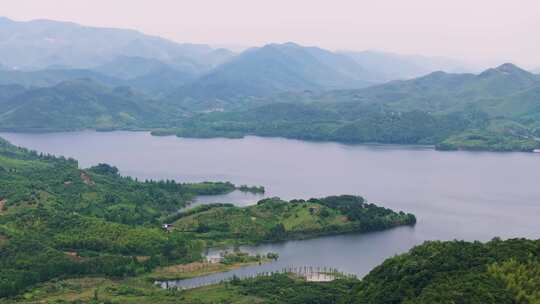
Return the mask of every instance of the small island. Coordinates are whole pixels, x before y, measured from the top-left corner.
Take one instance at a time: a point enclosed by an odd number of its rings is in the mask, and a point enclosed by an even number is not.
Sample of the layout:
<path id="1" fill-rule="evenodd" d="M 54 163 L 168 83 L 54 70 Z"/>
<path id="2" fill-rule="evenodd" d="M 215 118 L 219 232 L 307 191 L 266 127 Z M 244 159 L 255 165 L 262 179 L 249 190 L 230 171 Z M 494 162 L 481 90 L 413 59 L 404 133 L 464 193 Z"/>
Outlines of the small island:
<path id="1" fill-rule="evenodd" d="M 317 199 L 284 201 L 278 198 L 268 198 L 259 201 L 256 205 L 242 208 L 227 204 L 216 204 L 197 207 L 179 215 L 173 225 L 175 231 L 184 233 L 198 239 L 207 241 L 209 245 L 229 245 L 233 243 L 257 243 L 309 238 L 317 236 L 355 232 L 366 232 L 383 230 L 403 225 L 414 225 L 417 219 L 414 215 L 395 211 L 369 203 L 363 197 L 350 195 L 341 195 Z"/>
<path id="2" fill-rule="evenodd" d="M 240 185 L 242 186 L 237 186 L 236 189 L 242 192 L 256 194 L 264 194 L 265 192 L 265 187 L 261 186 L 256 186 Z"/>

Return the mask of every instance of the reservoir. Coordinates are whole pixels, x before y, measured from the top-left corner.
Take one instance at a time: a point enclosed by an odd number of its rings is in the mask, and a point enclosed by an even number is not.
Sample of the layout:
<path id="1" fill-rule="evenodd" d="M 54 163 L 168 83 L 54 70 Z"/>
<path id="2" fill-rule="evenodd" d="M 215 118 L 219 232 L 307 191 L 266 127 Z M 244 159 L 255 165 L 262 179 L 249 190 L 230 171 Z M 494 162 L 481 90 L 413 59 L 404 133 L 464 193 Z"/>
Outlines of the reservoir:
<path id="1" fill-rule="evenodd" d="M 343 194 L 361 195 L 371 202 L 400 211 L 414 213 L 418 220 L 416 227 L 403 227 L 381 232 L 322 237 L 313 239 L 244 247 L 243 249 L 254 253 L 275 252 L 281 256 L 275 263 L 245 268 L 205 278 L 196 278 L 179 284 L 198 284 L 207 280 L 218 280 L 233 274 L 246 275 L 261 271 L 273 271 L 289 266 L 329 266 L 361 277 L 385 259 L 403 252 L 427 240 L 489 240 L 494 237 L 509 238 L 517 237 L 540 238 L 540 155 L 535 153 L 443 152 L 435 151 L 430 147 L 387 145 L 348 145 L 333 143 L 310 142 L 277 138 L 248 137 L 241 139 L 190 139 L 173 137 L 155 137 L 146 132 L 83 132 L 36 134 L 4 133 L 0 135 L 14 144 L 36 150 L 77 159 L 82 168 L 105 162 L 118 167 L 122 174 L 144 179 L 173 179 L 183 182 L 214 181 L 229 181 L 236 184 L 259 185 L 266 186 L 265 196 L 235 192 L 225 195 L 199 198 L 195 203 L 225 202 L 243 206 L 251 204 L 266 196 L 278 196 L 285 199 L 320 197 Z"/>

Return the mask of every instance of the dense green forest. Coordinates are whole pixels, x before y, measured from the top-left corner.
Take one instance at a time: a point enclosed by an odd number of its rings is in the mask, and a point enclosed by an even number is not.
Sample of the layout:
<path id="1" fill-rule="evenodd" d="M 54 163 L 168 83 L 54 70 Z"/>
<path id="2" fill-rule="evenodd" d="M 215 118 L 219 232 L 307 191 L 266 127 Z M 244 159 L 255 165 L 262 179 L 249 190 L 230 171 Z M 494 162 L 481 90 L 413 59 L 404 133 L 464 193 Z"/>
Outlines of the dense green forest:
<path id="1" fill-rule="evenodd" d="M 328 91 L 320 93 L 310 91 L 285 93 L 259 100 L 259 104 L 233 111 L 207 113 L 181 121 L 179 126 L 167 131 L 155 131 L 155 134 L 176 134 L 183 137 L 226 137 L 237 138 L 247 135 L 274 136 L 310 140 L 325 140 L 354 143 L 431 144 L 442 150 L 458 150 L 531 151 L 540 147 L 540 105 L 540 78 L 509 63 L 496 68 L 487 70 L 480 74 L 450 74 L 439 72 L 411 80 L 391 82 L 363 89 Z"/>
<path id="2" fill-rule="evenodd" d="M 31 289 L 20 298 L 6 299 L 5 303 L 33 303 L 37 302 L 58 303 L 184 303 L 192 304 L 235 303 L 348 304 L 419 304 L 430 303 L 453 304 L 457 303 L 478 304 L 540 304 L 540 241 L 520 239 L 501 240 L 495 239 L 487 243 L 456 241 L 432 241 L 413 248 L 409 252 L 387 259 L 361 280 L 344 278 L 328 282 L 308 282 L 293 275 L 280 273 L 248 279 L 234 279 L 229 282 L 183 291 L 161 289 L 150 282 L 139 279 L 108 279 L 100 277 L 57 280 L 41 284 Z"/>
<path id="3" fill-rule="evenodd" d="M 414 225 L 416 221 L 415 215 L 398 212 L 366 202 L 362 197 L 343 195 L 319 199 L 283 201 L 278 198 L 263 199 L 253 206 L 242 208 L 222 204 L 202 206 L 177 215 L 174 225 L 175 230 L 181 231 L 198 239 L 207 240 L 215 244 L 251 242 L 276 241 L 350 232 L 364 232 L 382 230 L 401 225 Z"/>
<path id="4" fill-rule="evenodd" d="M 540 277 L 538 276 L 540 256 L 540 240 L 533 241 L 522 239 L 503 240 L 495 239 L 488 243 L 455 241 L 451 242 L 428 242 L 421 246 L 414 248 L 408 253 L 389 259 L 369 273 L 357 287 L 357 303 L 539 303 Z"/>
<path id="5" fill-rule="evenodd" d="M 473 304 L 540 303 L 540 241 L 533 241 L 522 239 L 513 239 L 505 241 L 495 239 L 487 243 L 456 241 L 447 242 L 433 241 L 414 248 L 407 253 L 388 259 L 357 283 L 346 280 L 336 280 L 329 284 L 296 282 L 287 276 L 277 274 L 269 278 L 265 277 L 237 282 L 241 294 L 262 297 L 265 303 L 359 303 L 381 304 L 416 303 L 468 303 Z"/>
<path id="6" fill-rule="evenodd" d="M 105 130 L 120 129 L 138 130 L 144 128 L 155 128 L 173 125 L 175 117 L 181 116 L 182 110 L 177 108 L 170 107 L 143 94 L 127 86 L 110 87 L 100 82 L 85 78 L 65 81 L 50 87 L 27 88 L 14 94 L 15 88 L 7 86 L 0 86 L 0 91 L 8 91 L 0 95 L 0 128 L 4 130 L 35 132 L 72 131 L 74 130 L 89 129 Z M 2 99 L 2 95 L 7 96 Z"/>
<path id="7" fill-rule="evenodd" d="M 185 184 L 172 181 L 141 181 L 120 175 L 117 168 L 104 163 L 87 169 L 80 169 L 76 160 L 43 154 L 14 146 L 0 138 L 0 297 L 15 296 L 35 284 L 57 278 L 86 276 L 131 277 L 146 273 L 159 266 L 200 261 L 203 248 L 215 243 L 217 239 L 223 237 L 225 242 L 243 242 L 271 241 L 333 233 L 381 230 L 399 225 L 414 224 L 416 220 L 412 214 L 399 213 L 367 203 L 360 197 L 344 196 L 286 202 L 276 198 L 263 200 L 253 207 L 239 208 L 228 205 L 206 205 L 180 212 L 197 195 L 225 194 L 235 190 L 263 193 L 264 187 L 236 186 L 227 182 L 208 182 L 193 184 Z M 173 230 L 161 228 L 164 223 L 174 223 Z"/>
<path id="8" fill-rule="evenodd" d="M 199 259 L 202 245 L 199 241 L 187 239 L 183 234 L 165 234 L 159 227 L 164 217 L 187 205 L 194 196 L 201 194 L 222 194 L 235 190 L 234 184 L 224 183 L 180 184 L 173 181 L 139 181 L 119 175 L 117 168 L 103 164 L 85 170 L 79 169 L 75 160 L 41 154 L 14 146 L 0 138 L 0 270 L 0 296 L 13 295 L 36 283 L 60 276 L 96 274 L 116 276 L 132 275 L 149 270 L 157 265 Z"/>
<path id="9" fill-rule="evenodd" d="M 239 138 L 247 135 L 272 136 L 309 140 L 354 143 L 425 144 L 436 146 L 440 150 L 532 151 L 540 147 L 540 78 L 509 63 L 477 74 L 454 74 L 438 72 L 410 80 L 395 81 L 360 89 L 337 90 L 299 89 L 306 81 L 296 80 L 300 83 L 297 89 L 288 82 L 283 88 L 278 82 L 270 81 L 277 87 L 269 86 L 260 92 L 262 81 L 256 84 L 250 74 L 253 69 L 252 64 L 261 60 L 256 55 L 260 52 L 276 60 L 298 46 L 269 46 L 231 62 L 199 82 L 178 89 L 178 94 L 164 97 L 149 96 L 134 88 L 94 77 L 87 79 L 71 79 L 67 76 L 60 83 L 46 87 L 25 87 L 19 84 L 0 85 L 0 130 L 21 131 L 66 131 L 86 129 L 107 130 L 150 130 L 155 135 L 173 135 L 202 138 L 219 137 Z M 235 78 L 231 71 L 246 71 L 248 78 L 238 80 L 235 86 L 222 86 L 225 80 Z M 293 76 L 270 68 L 269 75 L 259 75 L 265 79 Z M 309 48 L 299 53 L 316 58 L 322 55 L 318 50 Z M 330 57 L 322 56 L 337 66 L 346 65 L 347 60 Z M 155 64 L 142 60 L 142 70 Z M 285 69 L 279 59 L 275 65 Z M 332 81 L 323 77 L 324 83 Z"/>

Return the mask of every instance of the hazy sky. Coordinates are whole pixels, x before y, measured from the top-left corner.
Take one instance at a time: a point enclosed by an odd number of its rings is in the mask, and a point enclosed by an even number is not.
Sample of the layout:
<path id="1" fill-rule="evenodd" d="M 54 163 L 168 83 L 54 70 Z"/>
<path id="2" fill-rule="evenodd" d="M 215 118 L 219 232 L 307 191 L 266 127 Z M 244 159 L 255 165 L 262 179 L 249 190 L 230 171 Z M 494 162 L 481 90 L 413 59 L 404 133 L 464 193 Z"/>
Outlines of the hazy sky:
<path id="1" fill-rule="evenodd" d="M 354 50 L 375 49 L 403 53 L 453 57 L 486 63 L 497 63 L 509 61 L 530 67 L 540 67 L 540 0 L 339 0 L 134 0 L 0 0 L 0 15 L 17 20 L 26 20 L 42 18 L 77 22 L 85 25 L 132 28 L 151 34 L 162 36 L 180 42 L 206 43 L 216 45 L 254 46 L 272 42 L 294 41 L 306 45 L 315 45 L 325 48 Z"/>

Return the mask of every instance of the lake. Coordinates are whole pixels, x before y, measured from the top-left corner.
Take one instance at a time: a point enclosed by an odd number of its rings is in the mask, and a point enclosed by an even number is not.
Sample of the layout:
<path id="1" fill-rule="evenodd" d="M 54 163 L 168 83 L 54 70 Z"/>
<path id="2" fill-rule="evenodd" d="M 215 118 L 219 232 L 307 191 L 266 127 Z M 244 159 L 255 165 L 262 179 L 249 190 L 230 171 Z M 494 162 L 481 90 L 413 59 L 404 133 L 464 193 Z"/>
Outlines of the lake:
<path id="1" fill-rule="evenodd" d="M 247 137 L 243 139 L 191 139 L 172 137 L 155 137 L 146 132 L 84 132 L 32 134 L 0 133 L 5 138 L 15 144 L 44 152 L 76 158 L 82 168 L 104 162 L 117 166 L 123 174 L 143 179 L 173 179 L 184 182 L 210 181 L 230 181 L 236 184 L 261 185 L 266 187 L 266 196 L 278 196 L 285 199 L 319 197 L 341 194 L 360 194 L 370 201 L 397 210 L 414 213 L 419 221 L 415 227 L 402 227 L 382 232 L 327 237 L 243 248 L 252 252 L 277 252 L 281 256 L 277 263 L 238 270 L 242 274 L 292 265 L 333 266 L 340 270 L 362 276 L 386 258 L 405 251 L 427 240 L 488 240 L 496 236 L 504 238 L 517 237 L 540 238 L 540 155 L 530 153 L 438 152 L 429 147 L 382 145 L 349 145 L 300 141 L 277 138 Z M 227 195 L 199 198 L 197 203 L 230 202 L 240 205 L 251 204 L 264 197 L 235 192 Z"/>

